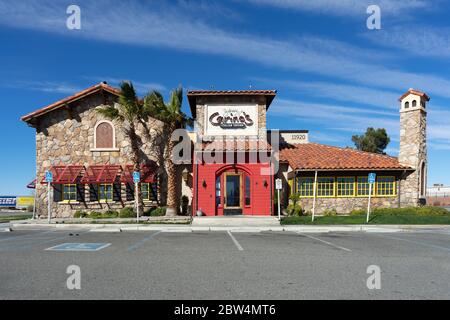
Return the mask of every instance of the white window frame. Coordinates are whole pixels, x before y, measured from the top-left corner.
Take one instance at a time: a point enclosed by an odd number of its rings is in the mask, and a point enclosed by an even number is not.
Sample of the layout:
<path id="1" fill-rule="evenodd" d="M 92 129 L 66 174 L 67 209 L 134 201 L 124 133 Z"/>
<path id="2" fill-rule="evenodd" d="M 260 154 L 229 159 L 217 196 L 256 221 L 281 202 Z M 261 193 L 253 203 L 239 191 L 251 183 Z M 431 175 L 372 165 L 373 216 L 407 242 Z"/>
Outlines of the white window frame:
<path id="1" fill-rule="evenodd" d="M 94 128 L 94 148 L 91 149 L 92 152 L 104 152 L 111 151 L 115 152 L 116 151 L 120 151 L 120 149 L 118 148 L 116 148 L 116 132 L 114 124 L 111 121 L 107 120 L 101 120 L 97 122 Z M 97 139 L 96 132 L 99 125 L 103 123 L 106 123 L 112 126 L 113 132 L 113 147 L 111 148 L 97 148 Z"/>

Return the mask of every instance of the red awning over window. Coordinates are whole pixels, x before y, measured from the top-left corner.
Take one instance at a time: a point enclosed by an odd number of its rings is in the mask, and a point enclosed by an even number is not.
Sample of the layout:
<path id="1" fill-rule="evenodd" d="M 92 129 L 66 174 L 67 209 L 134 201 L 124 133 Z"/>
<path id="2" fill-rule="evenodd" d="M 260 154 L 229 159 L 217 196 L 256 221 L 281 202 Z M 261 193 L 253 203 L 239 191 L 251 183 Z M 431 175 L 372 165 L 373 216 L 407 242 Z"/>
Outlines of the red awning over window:
<path id="1" fill-rule="evenodd" d="M 27 185 L 27 188 L 30 189 L 36 189 L 36 185 L 37 179 L 35 179 Z"/>
<path id="2" fill-rule="evenodd" d="M 89 166 L 87 170 L 85 175 L 82 180 L 82 183 L 86 184 L 109 183 L 115 183 L 118 176 L 122 169 L 120 165 L 92 165 L 94 166 Z"/>
<path id="3" fill-rule="evenodd" d="M 141 168 L 141 182 L 146 183 L 152 183 L 156 182 L 156 165 L 142 165 Z M 122 173 L 121 178 L 121 182 L 124 183 L 134 183 L 133 178 L 134 165 L 127 165 Z"/>
<path id="4" fill-rule="evenodd" d="M 64 165 L 60 166 L 53 166 L 49 169 L 53 174 L 53 180 L 52 184 L 72 184 L 76 183 L 78 178 L 80 177 L 82 172 L 84 168 L 84 166 L 78 165 Z M 45 178 L 45 176 L 40 183 L 46 183 Z"/>

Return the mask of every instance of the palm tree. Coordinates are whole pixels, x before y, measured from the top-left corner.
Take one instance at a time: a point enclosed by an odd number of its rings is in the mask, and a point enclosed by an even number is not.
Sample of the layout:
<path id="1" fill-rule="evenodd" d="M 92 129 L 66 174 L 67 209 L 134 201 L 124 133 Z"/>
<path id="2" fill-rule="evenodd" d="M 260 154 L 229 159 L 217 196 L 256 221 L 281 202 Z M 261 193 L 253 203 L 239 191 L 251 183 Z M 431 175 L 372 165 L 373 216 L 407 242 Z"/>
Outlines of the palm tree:
<path id="1" fill-rule="evenodd" d="M 181 87 L 172 91 L 169 103 L 165 103 L 161 94 L 157 91 L 153 91 L 146 96 L 144 100 L 144 104 L 145 114 L 163 122 L 165 126 L 165 131 L 168 135 L 167 147 L 166 152 L 167 155 L 165 164 L 167 173 L 167 206 L 166 215 L 171 216 L 178 214 L 178 202 L 176 185 L 177 173 L 175 164 L 171 159 L 172 153 L 176 142 L 170 138 L 176 129 L 185 128 L 192 125 L 193 120 L 184 113 L 181 110 L 183 95 L 183 91 Z"/>
<path id="2" fill-rule="evenodd" d="M 117 108 L 114 106 L 107 106 L 97 109 L 97 112 L 109 119 L 118 121 L 125 125 L 124 127 L 125 133 L 130 142 L 131 148 L 131 160 L 134 167 L 134 171 L 140 172 L 141 157 L 140 150 L 141 139 L 138 135 L 136 129 L 137 125 L 148 119 L 148 115 L 145 111 L 143 104 L 143 102 L 138 99 L 136 92 L 131 82 L 123 82 L 119 85 L 121 90 L 119 98 L 119 104 Z M 139 207 L 141 213 L 142 205 L 140 202 Z"/>

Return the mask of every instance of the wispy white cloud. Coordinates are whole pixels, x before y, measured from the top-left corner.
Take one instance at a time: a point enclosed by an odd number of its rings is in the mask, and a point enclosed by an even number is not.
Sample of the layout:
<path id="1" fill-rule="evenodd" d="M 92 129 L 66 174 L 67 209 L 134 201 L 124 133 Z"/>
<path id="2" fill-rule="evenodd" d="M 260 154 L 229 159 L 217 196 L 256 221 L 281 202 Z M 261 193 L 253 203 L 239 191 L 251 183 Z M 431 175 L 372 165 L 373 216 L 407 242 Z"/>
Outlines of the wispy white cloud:
<path id="1" fill-rule="evenodd" d="M 374 109 L 374 110 L 369 109 L 353 108 L 336 105 L 301 102 L 292 100 L 278 99 L 271 108 L 269 112 L 273 116 L 292 117 L 310 121 L 312 125 L 322 124 L 324 130 L 328 129 L 347 132 L 357 133 L 365 131 L 367 127 L 385 128 L 391 136 L 398 136 L 399 128 L 399 120 L 392 113 Z M 336 125 L 341 123 L 342 126 Z"/>
<path id="2" fill-rule="evenodd" d="M 327 40 L 313 40 L 307 38 L 276 40 L 266 37 L 227 31 L 216 26 L 212 26 L 203 19 L 192 19 L 188 16 L 178 14 L 173 8 L 166 10 L 143 6 L 141 2 L 131 1 L 112 2 L 107 0 L 89 1 L 79 1 L 82 9 L 82 30 L 70 31 L 65 28 L 65 10 L 66 2 L 43 0 L 32 0 L 17 2 L 0 0 L 0 24 L 4 25 L 56 33 L 68 36 L 77 37 L 143 46 L 150 46 L 197 52 L 208 54 L 229 56 L 277 68 L 310 73 L 352 81 L 362 85 L 394 89 L 401 92 L 410 87 L 416 87 L 428 93 L 450 98 L 450 80 L 441 77 L 399 70 L 370 60 L 365 53 L 367 49 L 359 49 L 341 42 L 337 55 L 333 49 L 339 43 L 333 40 L 327 47 Z M 357 51 L 354 55 L 346 52 Z"/>
<path id="3" fill-rule="evenodd" d="M 251 78 L 259 83 L 275 86 L 279 89 L 293 91 L 299 96 L 305 95 L 326 98 L 330 98 L 337 101 L 353 102 L 353 103 L 371 106 L 376 106 L 378 110 L 388 109 L 393 110 L 398 110 L 399 106 L 398 97 L 399 99 L 400 94 L 385 90 L 374 89 L 365 87 L 345 84 L 338 84 L 329 82 L 325 82 L 311 81 L 313 82 L 302 81 L 282 80 L 258 78 Z"/>
<path id="4" fill-rule="evenodd" d="M 84 78 L 97 82 L 101 81 L 105 81 L 109 84 L 113 86 L 118 87 L 122 81 L 131 81 L 134 87 L 139 94 L 145 94 L 153 90 L 163 92 L 167 91 L 167 87 L 159 83 L 154 82 L 150 82 L 136 81 L 132 79 L 125 78 L 107 77 L 109 76 L 104 77 L 98 76 L 88 76 Z"/>
<path id="5" fill-rule="evenodd" d="M 427 144 L 433 149 L 436 150 L 446 151 L 450 151 L 450 142 L 444 143 L 439 143 L 431 142 Z"/>
<path id="6" fill-rule="evenodd" d="M 429 2 L 424 0 L 338 0 L 340 1 L 332 0 L 244 0 L 254 4 L 281 8 L 284 9 L 292 9 L 300 11 L 312 12 L 320 14 L 324 14 L 338 16 L 354 16 L 358 15 L 362 16 L 366 14 L 366 10 L 369 5 L 375 4 L 380 6 L 383 13 L 392 14 L 404 13 L 406 11 L 426 8 Z"/>
<path id="7" fill-rule="evenodd" d="M 369 33 L 364 33 L 365 38 L 379 45 L 386 46 L 399 49 L 413 55 L 419 56 L 442 57 L 450 57 L 450 28 L 447 27 L 439 28 L 427 26 L 409 25 L 405 25 L 379 30 L 376 37 Z"/>
<path id="8" fill-rule="evenodd" d="M 72 84 L 64 82 L 46 81 L 10 81 L 6 82 L 0 82 L 0 86 L 7 88 L 22 89 L 51 93 L 66 94 L 72 94 L 82 90 L 83 88 L 77 85 Z"/>

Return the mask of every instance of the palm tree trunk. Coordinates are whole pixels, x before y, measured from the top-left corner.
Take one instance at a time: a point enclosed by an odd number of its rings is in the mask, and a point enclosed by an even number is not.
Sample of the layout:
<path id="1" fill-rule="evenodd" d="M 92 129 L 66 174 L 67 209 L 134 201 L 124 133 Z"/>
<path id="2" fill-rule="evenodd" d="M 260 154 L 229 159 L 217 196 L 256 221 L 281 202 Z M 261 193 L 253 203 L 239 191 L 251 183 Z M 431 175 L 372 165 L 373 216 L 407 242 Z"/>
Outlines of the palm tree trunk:
<path id="1" fill-rule="evenodd" d="M 166 162 L 167 174 L 168 191 L 167 196 L 167 203 L 166 216 L 174 216 L 178 214 L 178 208 L 177 187 L 177 183 L 176 179 L 177 177 L 176 166 L 172 160 L 172 156 L 173 149 L 176 143 L 169 138 L 168 145 L 168 153 L 169 157 Z M 172 134 L 175 129 L 171 127 L 168 133 Z"/>
<path id="2" fill-rule="evenodd" d="M 136 129 L 134 123 L 131 123 L 130 126 L 129 135 L 131 146 L 132 151 L 131 155 L 135 173 L 136 172 L 140 172 L 140 151 L 138 142 L 138 138 L 136 133 Z M 138 206 L 140 214 L 141 216 L 143 213 L 143 209 L 144 207 L 142 199 L 139 196 Z M 137 194 L 140 195 L 141 193 L 140 187 L 140 183 L 138 183 L 137 186 Z"/>

